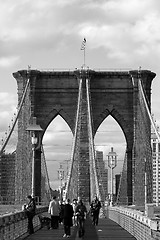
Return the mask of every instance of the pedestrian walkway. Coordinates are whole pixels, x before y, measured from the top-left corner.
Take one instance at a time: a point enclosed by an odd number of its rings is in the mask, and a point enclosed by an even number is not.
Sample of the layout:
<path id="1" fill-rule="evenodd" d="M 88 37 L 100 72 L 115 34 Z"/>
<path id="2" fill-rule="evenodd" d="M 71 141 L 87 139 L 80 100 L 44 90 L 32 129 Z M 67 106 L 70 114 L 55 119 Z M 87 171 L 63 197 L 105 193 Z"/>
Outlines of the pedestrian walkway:
<path id="1" fill-rule="evenodd" d="M 73 227 L 71 233 L 72 233 L 70 238 L 68 239 L 72 240 L 76 240 L 80 239 L 87 240 L 135 240 L 135 238 L 122 228 L 116 223 L 107 218 L 100 218 L 99 221 L 99 225 L 97 226 L 92 225 L 91 219 L 87 218 L 85 225 L 85 234 L 83 238 L 79 238 L 78 235 L 77 231 L 77 227 Z M 25 240 L 58 240 L 67 239 L 62 237 L 64 234 L 63 225 L 59 225 L 59 229 L 49 230 L 45 227 L 41 229 L 33 234 L 25 238 Z"/>

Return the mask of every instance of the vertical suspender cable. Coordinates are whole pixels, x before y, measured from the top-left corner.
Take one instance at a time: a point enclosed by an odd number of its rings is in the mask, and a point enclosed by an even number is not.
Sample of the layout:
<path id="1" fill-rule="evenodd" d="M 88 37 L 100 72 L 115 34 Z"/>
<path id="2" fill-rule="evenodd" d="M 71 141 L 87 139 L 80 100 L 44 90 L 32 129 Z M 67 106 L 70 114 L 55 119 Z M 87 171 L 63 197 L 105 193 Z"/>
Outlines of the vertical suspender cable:
<path id="1" fill-rule="evenodd" d="M 44 169 L 46 174 L 47 182 L 49 188 L 49 192 L 50 200 L 52 196 L 51 193 L 51 189 L 50 185 L 48 172 L 46 162 L 44 151 L 43 145 L 41 145 L 41 148 L 43 156 L 44 168 L 46 169 Z"/>

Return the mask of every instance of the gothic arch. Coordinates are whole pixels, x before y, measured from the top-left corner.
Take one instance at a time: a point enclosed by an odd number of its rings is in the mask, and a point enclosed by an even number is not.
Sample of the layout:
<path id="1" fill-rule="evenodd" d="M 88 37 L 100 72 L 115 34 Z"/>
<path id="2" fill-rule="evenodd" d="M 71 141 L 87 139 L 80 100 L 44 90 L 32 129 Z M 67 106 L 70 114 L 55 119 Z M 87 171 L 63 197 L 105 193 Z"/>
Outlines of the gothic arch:
<path id="1" fill-rule="evenodd" d="M 42 118 L 43 129 L 46 130 L 43 132 L 45 132 L 50 123 L 59 115 L 62 117 L 69 127 L 71 130 L 73 134 L 73 130 L 74 132 L 72 125 L 73 127 L 73 122 L 71 118 L 69 116 L 64 110 L 59 107 L 55 108 L 57 109 L 54 108 L 48 115 L 44 116 L 43 120 Z"/>
<path id="2" fill-rule="evenodd" d="M 104 120 L 106 118 L 110 115 L 112 116 L 119 125 L 121 128 L 124 134 L 127 144 L 128 147 L 131 148 L 132 148 L 132 142 L 131 144 L 129 135 L 133 134 L 132 128 L 130 128 L 130 124 L 128 124 L 126 120 L 125 120 L 123 115 L 121 114 L 120 113 L 115 107 L 115 106 L 110 104 L 110 106 L 109 104 L 103 112 L 102 111 L 98 118 L 96 122 L 95 123 L 95 130 L 94 134 L 96 134 L 96 132 L 99 127 Z"/>

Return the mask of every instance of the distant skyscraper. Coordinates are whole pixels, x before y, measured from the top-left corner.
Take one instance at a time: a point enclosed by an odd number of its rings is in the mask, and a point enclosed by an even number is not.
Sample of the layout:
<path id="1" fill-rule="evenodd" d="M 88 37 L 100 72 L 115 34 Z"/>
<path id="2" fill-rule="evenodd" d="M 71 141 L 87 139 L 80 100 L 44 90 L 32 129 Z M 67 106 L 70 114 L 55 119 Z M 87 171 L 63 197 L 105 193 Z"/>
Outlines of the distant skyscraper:
<path id="1" fill-rule="evenodd" d="M 96 165 L 98 172 L 98 177 L 100 190 L 101 194 L 103 197 L 102 201 L 103 200 L 107 200 L 106 199 L 108 195 L 108 171 L 105 167 L 105 164 L 103 160 L 103 152 L 101 151 L 96 151 Z"/>
<path id="2" fill-rule="evenodd" d="M 153 203 L 156 203 L 157 207 L 160 203 L 160 142 L 159 144 L 158 139 L 155 133 L 152 130 L 151 137 L 152 152 L 153 166 L 152 164 L 153 168 Z"/>
<path id="3" fill-rule="evenodd" d="M 15 160 L 16 154 L 14 153 L 10 154 L 2 154 L 2 155 L 0 159 L 0 204 L 14 204 L 15 200 Z"/>

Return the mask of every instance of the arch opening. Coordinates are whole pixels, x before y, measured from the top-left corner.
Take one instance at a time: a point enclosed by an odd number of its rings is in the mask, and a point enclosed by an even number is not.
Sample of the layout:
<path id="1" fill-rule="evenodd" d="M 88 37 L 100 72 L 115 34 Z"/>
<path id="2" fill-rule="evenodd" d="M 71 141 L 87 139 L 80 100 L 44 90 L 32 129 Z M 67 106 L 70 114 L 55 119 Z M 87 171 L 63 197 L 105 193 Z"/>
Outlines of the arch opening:
<path id="1" fill-rule="evenodd" d="M 65 120 L 59 115 L 57 115 L 51 122 L 48 126 L 44 134 L 42 142 L 43 145 L 46 162 L 47 169 L 49 178 L 50 186 L 53 190 L 57 190 L 61 187 L 64 186 L 66 181 L 70 162 L 71 151 L 73 135 L 70 128 L 69 127 Z M 61 178 L 60 173 L 60 168 L 64 173 L 62 177 Z M 63 178 L 62 180 L 60 179 Z"/>
<path id="2" fill-rule="evenodd" d="M 116 186 L 115 188 L 116 183 L 115 179 L 115 175 L 120 174 L 121 174 L 126 150 L 126 139 L 124 133 L 122 129 L 116 120 L 110 115 L 108 115 L 101 124 L 97 130 L 94 140 L 95 146 L 95 150 L 103 152 L 103 160 L 105 164 L 105 169 L 109 170 L 108 171 L 108 193 L 112 192 L 111 191 L 111 170 L 108 165 L 108 153 L 111 152 L 111 148 L 113 148 L 113 151 L 116 153 L 117 157 L 117 165 L 113 170 L 113 194 L 117 193 L 116 192 Z"/>

